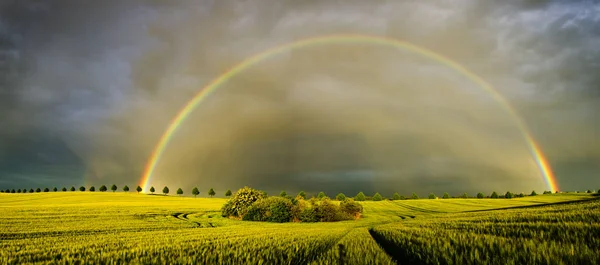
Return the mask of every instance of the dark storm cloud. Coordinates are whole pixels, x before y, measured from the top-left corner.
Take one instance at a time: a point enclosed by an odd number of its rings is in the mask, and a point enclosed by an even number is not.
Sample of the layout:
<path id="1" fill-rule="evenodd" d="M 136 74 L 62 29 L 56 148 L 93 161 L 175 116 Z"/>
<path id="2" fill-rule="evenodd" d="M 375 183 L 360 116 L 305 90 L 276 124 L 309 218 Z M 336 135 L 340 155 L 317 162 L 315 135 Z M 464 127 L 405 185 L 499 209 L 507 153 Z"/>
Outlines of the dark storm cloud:
<path id="1" fill-rule="evenodd" d="M 599 181 L 594 176 L 600 165 L 599 121 L 600 53 L 600 7 L 592 1 L 368 1 L 264 1 L 180 1 L 173 3 L 158 1 L 6 1 L 0 5 L 0 123 L 0 180 L 3 186 L 78 184 L 85 178 L 92 183 L 118 182 L 123 184 L 137 182 L 149 153 L 174 114 L 204 85 L 243 58 L 270 47 L 302 37 L 342 32 L 381 35 L 407 40 L 454 59 L 484 77 L 512 102 L 524 118 L 558 172 L 561 186 L 570 190 Z M 360 190 L 388 192 L 474 192 L 480 190 L 545 188 L 513 119 L 475 85 L 451 71 L 417 56 L 380 47 L 343 45 L 288 52 L 257 65 L 228 81 L 194 112 L 174 137 L 158 166 L 153 185 L 202 186 L 226 189 L 249 184 L 275 192 L 280 189 L 355 193 Z"/>

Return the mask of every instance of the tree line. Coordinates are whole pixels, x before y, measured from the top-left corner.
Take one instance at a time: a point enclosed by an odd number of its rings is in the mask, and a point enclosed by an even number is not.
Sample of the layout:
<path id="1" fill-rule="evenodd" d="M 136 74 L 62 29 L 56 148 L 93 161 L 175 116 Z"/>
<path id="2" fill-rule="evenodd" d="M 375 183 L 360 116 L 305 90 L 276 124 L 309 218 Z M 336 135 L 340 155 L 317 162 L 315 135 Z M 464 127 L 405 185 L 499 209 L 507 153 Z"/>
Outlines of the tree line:
<path id="1" fill-rule="evenodd" d="M 403 196 L 396 192 L 391 197 L 387 198 L 377 192 L 371 196 L 366 195 L 361 191 L 353 197 L 349 197 L 342 193 L 338 193 L 335 197 L 336 200 L 343 201 L 347 198 L 351 198 L 357 201 L 371 201 L 421 199 L 415 192 L 410 196 Z M 507 199 L 529 196 L 539 195 L 534 191 L 527 195 L 523 193 L 515 193 L 508 191 L 504 194 L 500 194 L 494 191 L 489 196 L 481 192 L 474 196 L 470 196 L 467 192 L 457 196 L 450 196 L 449 193 L 444 193 L 441 198 L 442 199 L 459 198 L 477 198 L 481 199 L 486 198 L 496 199 L 501 198 L 509 198 Z M 0 190 L 1 193 L 29 193 L 50 192 L 50 188 L 38 189 L 10 189 Z M 78 190 L 82 192 L 86 191 L 86 186 L 81 186 L 77 189 L 73 186 L 68 189 L 64 186 L 61 190 L 62 192 Z M 200 190 L 196 186 L 191 190 L 191 194 L 195 197 L 200 194 Z M 329 198 L 324 192 L 320 192 L 316 196 L 311 196 L 318 199 Z M 206 192 L 211 198 L 217 194 L 212 187 Z M 426 197 L 429 199 L 440 199 L 435 193 L 431 193 Z M 170 190 L 166 185 L 162 190 L 162 195 L 168 195 Z M 306 200 L 307 196 L 304 191 L 301 191 L 296 195 Z M 109 191 L 106 185 L 101 185 L 98 190 L 101 192 Z M 176 195 L 184 195 L 183 188 L 177 188 Z M 114 183 L 110 188 L 111 192 L 115 192 L 119 189 Z M 232 191 L 228 190 L 223 194 L 227 197 L 232 197 Z M 287 191 L 282 191 L 279 195 L 281 197 L 288 197 Z M 96 191 L 95 186 L 91 186 L 87 189 L 90 193 Z M 121 188 L 125 192 L 129 192 L 130 188 L 126 185 Z M 156 190 L 152 185 L 149 190 L 151 194 L 155 194 Z M 586 193 L 600 193 L 600 188 L 597 191 L 587 190 Z M 143 190 L 139 185 L 135 190 L 139 193 Z M 51 190 L 54 192 L 60 191 L 56 186 Z M 552 191 L 544 191 L 543 194 L 552 194 Z M 261 191 L 266 197 L 268 192 Z M 583 191 L 574 191 L 574 193 L 583 193 Z M 555 193 L 559 193 L 557 190 Z"/>
<path id="2" fill-rule="evenodd" d="M 43 191 L 40 187 L 36 189 L 16 189 L 18 190 L 12 189 L 0 190 L 1 193 L 29 193 L 50 192 L 50 188 L 44 188 Z M 70 191 L 73 192 L 79 190 L 81 193 L 86 191 L 92 192 L 96 191 L 95 185 L 88 188 L 84 186 L 80 186 L 77 190 L 74 185 L 70 188 L 64 187 L 60 190 L 64 192 Z M 195 196 L 199 195 L 200 193 L 199 189 L 195 186 L 190 193 Z M 210 188 L 207 194 L 211 197 L 217 195 L 213 188 Z M 99 187 L 98 191 L 103 192 L 109 191 L 108 190 L 107 186 L 103 185 Z M 170 192 L 169 187 L 165 186 L 162 191 L 162 194 L 166 195 Z M 111 192 L 115 192 L 119 189 L 116 184 L 113 184 L 110 188 Z M 176 192 L 179 195 L 183 195 L 184 193 L 182 188 L 178 188 Z M 129 192 L 130 188 L 126 185 L 121 188 L 125 192 Z M 136 190 L 138 194 L 143 190 L 141 186 L 137 186 Z M 153 195 L 157 190 L 152 186 L 149 190 Z M 231 196 L 232 194 L 231 190 L 227 190 L 225 193 L 225 196 Z M 59 190 L 56 186 L 51 190 L 54 192 L 58 192 Z"/>

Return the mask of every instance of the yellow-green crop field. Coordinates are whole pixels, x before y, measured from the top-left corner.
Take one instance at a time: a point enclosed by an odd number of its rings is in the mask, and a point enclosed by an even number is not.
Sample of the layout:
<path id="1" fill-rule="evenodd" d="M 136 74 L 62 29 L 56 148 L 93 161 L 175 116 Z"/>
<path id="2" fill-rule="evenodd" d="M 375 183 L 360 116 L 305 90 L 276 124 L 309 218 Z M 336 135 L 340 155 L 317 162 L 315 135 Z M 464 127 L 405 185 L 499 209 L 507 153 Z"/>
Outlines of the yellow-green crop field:
<path id="1" fill-rule="evenodd" d="M 221 217 L 220 209 L 226 200 L 219 198 L 200 198 L 150 195 L 118 192 L 44 192 L 46 193 L 0 194 L 0 264 L 282 264 L 600 264 L 600 200 L 589 194 L 550 194 L 511 199 L 430 199 L 373 202 L 361 202 L 364 208 L 362 217 L 358 220 L 327 223 L 271 223 L 240 221 Z"/>

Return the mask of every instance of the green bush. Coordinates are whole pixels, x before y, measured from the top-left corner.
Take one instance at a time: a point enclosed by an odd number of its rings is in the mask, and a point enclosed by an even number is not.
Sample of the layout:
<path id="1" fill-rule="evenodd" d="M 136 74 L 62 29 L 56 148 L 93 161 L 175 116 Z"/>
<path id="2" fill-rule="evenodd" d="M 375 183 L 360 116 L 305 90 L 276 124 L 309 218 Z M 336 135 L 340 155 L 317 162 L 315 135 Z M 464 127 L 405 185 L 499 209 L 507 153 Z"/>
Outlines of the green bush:
<path id="1" fill-rule="evenodd" d="M 366 199 L 366 198 L 363 192 L 359 192 L 355 197 L 355 200 L 358 201 L 365 201 Z"/>
<path id="2" fill-rule="evenodd" d="M 327 197 L 325 193 L 323 192 L 319 192 L 317 196 L 318 199 L 325 199 Z"/>
<path id="3" fill-rule="evenodd" d="M 327 198 L 326 198 L 316 205 L 315 206 L 316 213 L 317 217 L 318 220 L 322 222 L 330 222 L 343 220 L 349 218 L 343 218 L 342 213 L 339 209 L 339 206 L 338 206 L 333 203 Z"/>
<path id="4" fill-rule="evenodd" d="M 292 217 L 292 210 L 293 204 L 289 199 L 281 197 L 274 197 L 276 196 L 260 199 L 253 203 L 248 209 L 247 213 L 243 216 L 243 220 L 252 221 L 264 221 L 282 223 L 291 221 Z"/>
<path id="5" fill-rule="evenodd" d="M 496 194 L 498 193 L 494 191 L 491 195 L 491 198 L 495 198 L 493 199 L 499 198 L 498 194 Z"/>
<path id="6" fill-rule="evenodd" d="M 383 197 L 377 192 L 373 197 L 373 201 L 379 201 L 383 200 Z"/>
<path id="7" fill-rule="evenodd" d="M 359 216 L 363 209 L 362 205 L 358 203 L 351 199 L 347 199 L 349 200 L 342 201 L 339 206 L 341 211 L 353 217 L 357 217 Z"/>
<path id="8" fill-rule="evenodd" d="M 319 220 L 317 214 L 317 212 L 315 208 L 306 208 L 302 209 L 299 215 L 299 220 L 302 222 L 318 222 Z"/>
<path id="9" fill-rule="evenodd" d="M 436 199 L 436 195 L 434 193 L 430 193 L 428 197 L 428 199 Z"/>
<path id="10" fill-rule="evenodd" d="M 302 199 L 306 199 L 306 193 L 304 191 L 300 191 L 297 196 L 297 197 L 301 197 Z"/>
<path id="11" fill-rule="evenodd" d="M 412 194 L 412 199 L 419 199 L 419 196 L 415 193 Z"/>
<path id="12" fill-rule="evenodd" d="M 235 217 L 243 217 L 247 212 L 249 207 L 255 202 L 266 197 L 261 191 L 247 187 L 245 187 L 238 190 L 230 200 L 223 206 L 221 210 L 224 217 L 232 216 Z"/>

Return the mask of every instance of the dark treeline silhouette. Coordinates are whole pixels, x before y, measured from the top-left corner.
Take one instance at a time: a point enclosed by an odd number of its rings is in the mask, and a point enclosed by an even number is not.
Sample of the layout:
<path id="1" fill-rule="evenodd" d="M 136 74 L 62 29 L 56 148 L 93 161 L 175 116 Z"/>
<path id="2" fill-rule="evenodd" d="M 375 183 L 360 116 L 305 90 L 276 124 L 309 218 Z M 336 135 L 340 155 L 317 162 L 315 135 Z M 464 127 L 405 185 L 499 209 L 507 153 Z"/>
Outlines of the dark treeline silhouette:
<path id="1" fill-rule="evenodd" d="M 491 198 L 489 199 L 509 199 L 530 196 L 536 196 L 539 194 L 534 190 L 528 194 L 522 192 L 516 193 L 508 191 L 502 195 L 495 191 L 488 195 L 482 192 L 477 193 L 476 196 L 471 197 L 467 192 L 456 196 L 451 196 L 448 192 L 443 193 L 442 197 L 438 197 L 435 193 L 430 193 L 426 199 L 476 198 L 479 199 Z M 343 193 L 338 193 L 334 198 L 338 201 L 343 201 L 346 199 L 352 199 L 356 201 L 410 200 L 420 199 L 419 194 L 413 193 L 409 196 L 400 195 L 398 192 L 394 192 L 391 197 L 385 197 L 377 192 L 370 196 L 360 192 L 353 197 L 347 196 Z M 0 190 L 1 193 L 22 193 L 47 192 L 51 191 L 56 192 L 60 191 L 65 192 L 69 191 L 72 192 L 77 190 L 74 185 L 69 188 L 63 186 L 61 190 L 57 187 L 52 188 L 20 189 L 6 189 Z M 580 191 L 560 192 L 561 193 L 577 193 L 600 194 L 600 190 L 588 190 L 584 191 Z M 331 198 L 323 192 L 318 192 L 315 197 L 314 193 L 310 198 L 316 198 L 318 199 Z M 96 189 L 93 185 L 88 188 L 81 186 L 77 189 L 82 192 L 88 191 L 95 193 Z M 195 198 L 200 194 L 200 190 L 196 187 L 191 189 L 191 193 Z M 299 191 L 296 196 L 303 199 L 307 199 L 307 194 L 303 191 Z M 213 197 L 217 194 L 213 188 L 209 188 L 207 195 Z M 102 185 L 98 190 L 101 192 L 109 191 L 107 185 Z M 286 191 L 281 191 L 277 197 L 290 197 Z M 230 189 L 224 193 L 225 197 L 230 197 L 234 195 Z M 118 185 L 114 184 L 109 188 L 113 192 L 118 191 Z M 176 194 L 180 196 L 184 195 L 183 188 L 178 188 Z M 168 195 L 169 189 L 166 185 L 162 191 L 163 195 Z M 125 184 L 122 188 L 122 192 L 129 192 L 130 188 Z M 135 190 L 138 194 L 143 191 L 142 186 L 137 186 Z M 544 195 L 559 193 L 558 191 L 554 192 L 550 191 L 543 191 Z M 153 186 L 148 190 L 153 195 L 156 191 Z M 265 191 L 261 191 L 265 196 L 269 196 Z"/>

